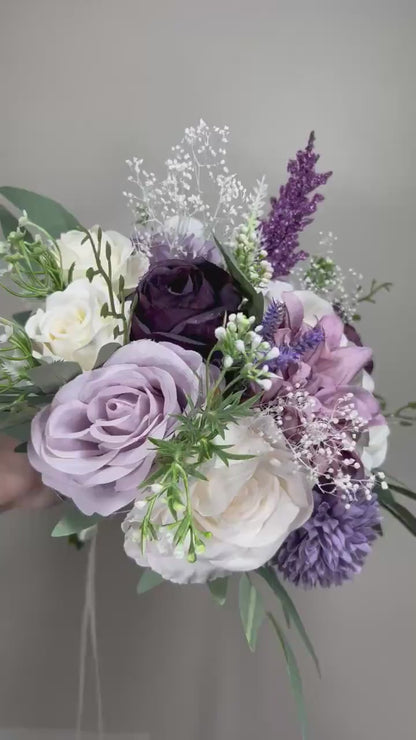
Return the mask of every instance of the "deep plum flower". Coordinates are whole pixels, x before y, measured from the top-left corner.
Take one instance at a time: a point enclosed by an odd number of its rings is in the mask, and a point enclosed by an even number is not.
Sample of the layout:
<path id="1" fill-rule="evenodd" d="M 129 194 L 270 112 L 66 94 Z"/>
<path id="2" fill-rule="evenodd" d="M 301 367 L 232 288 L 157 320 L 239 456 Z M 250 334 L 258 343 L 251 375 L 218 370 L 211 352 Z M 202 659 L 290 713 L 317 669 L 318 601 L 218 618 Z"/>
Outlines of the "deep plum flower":
<path id="1" fill-rule="evenodd" d="M 272 563 L 292 583 L 309 588 L 319 585 L 326 587 L 338 585 L 353 578 L 355 574 L 360 572 L 369 553 L 373 542 L 379 534 L 380 514 L 379 506 L 376 498 L 367 501 L 363 496 L 348 507 L 336 495 L 323 495 L 315 491 L 314 496 L 315 501 L 313 514 L 301 527 L 290 534 L 278 551 Z"/>
<path id="2" fill-rule="evenodd" d="M 173 342 L 187 349 L 194 349 L 206 357 L 216 341 L 214 331 L 221 324 L 225 313 L 235 312 L 240 304 L 242 296 L 227 272 L 213 263 L 203 260 L 172 259 L 158 263 L 144 276 L 137 289 L 138 298 L 132 323 L 132 339 L 151 338 L 157 341 L 166 340 Z"/>
<path id="3" fill-rule="evenodd" d="M 148 437 L 164 439 L 173 432 L 177 422 L 175 416 L 183 412 L 187 404 L 186 396 L 196 400 L 199 392 L 198 374 L 203 363 L 200 355 L 168 343 L 157 343 L 150 341 L 137 341 L 122 347 L 113 354 L 103 367 L 81 374 L 60 389 L 49 406 L 40 411 L 33 420 L 28 455 L 32 466 L 41 473 L 44 484 L 66 497 L 73 499 L 77 507 L 89 515 L 95 512 L 105 516 L 111 514 L 132 501 L 138 494 L 138 488 L 150 471 L 156 452 Z"/>

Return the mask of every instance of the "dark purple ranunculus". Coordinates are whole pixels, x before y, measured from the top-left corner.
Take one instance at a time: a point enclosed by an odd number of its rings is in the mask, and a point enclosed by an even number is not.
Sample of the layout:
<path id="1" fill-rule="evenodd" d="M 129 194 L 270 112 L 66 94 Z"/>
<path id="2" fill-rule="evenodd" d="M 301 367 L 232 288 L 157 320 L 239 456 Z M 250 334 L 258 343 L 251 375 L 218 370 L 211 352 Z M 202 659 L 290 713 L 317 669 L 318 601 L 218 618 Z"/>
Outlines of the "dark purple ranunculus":
<path id="1" fill-rule="evenodd" d="M 240 292 L 226 271 L 214 264 L 203 259 L 169 259 L 158 263 L 143 277 L 137 289 L 138 298 L 132 323 L 132 336 L 134 340 L 148 338 L 158 341 L 169 341 L 178 344 L 184 348 L 198 351 L 206 357 L 216 341 L 214 331 L 221 323 L 225 313 L 231 313 L 237 310 L 242 299 Z"/>

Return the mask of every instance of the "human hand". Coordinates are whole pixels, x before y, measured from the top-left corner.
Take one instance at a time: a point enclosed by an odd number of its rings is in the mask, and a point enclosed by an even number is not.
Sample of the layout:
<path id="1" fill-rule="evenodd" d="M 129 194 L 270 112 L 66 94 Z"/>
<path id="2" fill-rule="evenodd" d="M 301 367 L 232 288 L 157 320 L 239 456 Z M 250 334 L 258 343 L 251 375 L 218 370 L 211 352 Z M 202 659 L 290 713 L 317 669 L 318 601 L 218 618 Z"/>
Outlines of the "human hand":
<path id="1" fill-rule="evenodd" d="M 48 507 L 58 500 L 55 493 L 43 486 L 40 476 L 30 465 L 26 454 L 13 452 L 18 442 L 12 438 L 0 435 L 0 512 L 12 509 L 36 509 Z"/>

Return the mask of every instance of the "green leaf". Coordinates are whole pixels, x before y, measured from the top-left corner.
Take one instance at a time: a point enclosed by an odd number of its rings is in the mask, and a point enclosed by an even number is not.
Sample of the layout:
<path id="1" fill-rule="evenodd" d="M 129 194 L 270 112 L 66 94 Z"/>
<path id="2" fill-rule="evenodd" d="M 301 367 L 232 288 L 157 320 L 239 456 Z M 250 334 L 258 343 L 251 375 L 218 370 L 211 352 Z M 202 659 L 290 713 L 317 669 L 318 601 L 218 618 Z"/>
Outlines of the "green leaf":
<path id="1" fill-rule="evenodd" d="M 222 578 L 218 578 L 214 580 L 208 581 L 208 587 L 214 599 L 218 604 L 222 606 L 225 604 L 226 600 L 228 584 L 228 577 L 224 577 Z"/>
<path id="2" fill-rule="evenodd" d="M 70 535 L 83 533 L 87 530 L 89 530 L 103 518 L 96 514 L 91 516 L 87 516 L 77 509 L 73 505 L 68 503 L 63 505 L 65 506 L 64 515 L 55 526 L 50 535 L 55 538 L 66 537 Z"/>
<path id="3" fill-rule="evenodd" d="M 71 230 L 81 228 L 78 220 L 61 205 L 57 202 L 51 199 L 28 190 L 24 189 L 6 186 L 0 187 L 0 193 L 11 203 L 20 210 L 25 210 L 30 220 L 46 230 L 52 237 L 57 238 L 64 232 Z"/>
<path id="4" fill-rule="evenodd" d="M 240 577 L 239 588 L 239 604 L 241 621 L 243 626 L 244 633 L 249 647 L 253 653 L 255 650 L 259 628 L 263 622 L 265 615 L 263 604 L 261 598 L 256 589 L 252 584 L 245 573 Z"/>
<path id="5" fill-rule="evenodd" d="M 101 347 L 98 353 L 97 358 L 94 365 L 94 369 L 101 367 L 105 362 L 122 346 L 118 343 L 114 342 L 110 342 Z"/>
<path id="6" fill-rule="evenodd" d="M 24 327 L 27 321 L 32 314 L 32 311 L 28 310 L 27 311 L 23 311 L 15 313 L 12 317 L 13 319 L 19 326 Z"/>
<path id="7" fill-rule="evenodd" d="M 0 204 L 0 224 L 4 239 L 8 239 L 7 238 L 10 232 L 17 230 L 18 226 L 18 221 L 13 214 Z"/>
<path id="8" fill-rule="evenodd" d="M 21 442 L 14 450 L 15 453 L 25 453 L 27 452 L 28 440 L 27 441 Z"/>
<path id="9" fill-rule="evenodd" d="M 20 417 L 17 415 L 12 413 L 8 414 L 9 419 L 3 419 L 4 414 L 1 415 L 0 431 L 7 432 L 7 435 L 24 443 L 29 441 L 31 434 L 31 421 L 37 412 L 37 409 L 32 409 L 32 413 L 30 417 L 21 422 L 16 420 Z"/>
<path id="10" fill-rule="evenodd" d="M 267 616 L 273 626 L 281 645 L 285 656 L 287 669 L 295 701 L 299 719 L 301 726 L 302 736 L 303 740 L 306 740 L 307 734 L 307 724 L 301 677 L 295 655 L 284 633 L 277 622 L 273 614 L 268 611 Z"/>
<path id="11" fill-rule="evenodd" d="M 395 492 L 400 494 L 411 499 L 416 500 L 416 492 L 413 491 L 401 485 L 399 485 L 390 482 L 389 484 L 389 488 Z"/>
<path id="12" fill-rule="evenodd" d="M 231 276 L 239 286 L 244 297 L 248 299 L 247 310 L 250 315 L 254 315 L 259 323 L 263 317 L 264 307 L 264 302 L 263 295 L 256 291 L 237 263 L 231 251 L 224 245 L 220 243 L 214 235 L 214 239 L 217 246 L 224 259 L 227 269 Z"/>
<path id="13" fill-rule="evenodd" d="M 74 362 L 58 361 L 57 362 L 45 363 L 39 366 L 30 369 L 28 373 L 34 384 L 44 392 L 48 393 L 56 391 L 61 387 L 78 375 L 82 373 L 82 370 L 78 363 Z"/>
<path id="14" fill-rule="evenodd" d="M 148 591 L 161 584 L 165 580 L 159 574 L 155 572 L 150 569 L 146 569 L 142 574 L 137 587 L 137 593 L 140 595 Z"/>
<path id="15" fill-rule="evenodd" d="M 281 603 L 288 627 L 292 621 L 314 662 L 319 676 L 321 676 L 320 667 L 318 659 L 310 639 L 307 633 L 300 616 L 289 594 L 279 580 L 273 569 L 267 566 L 263 566 L 257 570 L 258 574 L 264 579 L 279 599 Z"/>
<path id="16" fill-rule="evenodd" d="M 387 510 L 412 534 L 416 537 L 416 517 L 405 507 L 397 502 L 389 489 L 383 489 L 379 486 L 377 489 L 377 493 L 380 504 Z"/>

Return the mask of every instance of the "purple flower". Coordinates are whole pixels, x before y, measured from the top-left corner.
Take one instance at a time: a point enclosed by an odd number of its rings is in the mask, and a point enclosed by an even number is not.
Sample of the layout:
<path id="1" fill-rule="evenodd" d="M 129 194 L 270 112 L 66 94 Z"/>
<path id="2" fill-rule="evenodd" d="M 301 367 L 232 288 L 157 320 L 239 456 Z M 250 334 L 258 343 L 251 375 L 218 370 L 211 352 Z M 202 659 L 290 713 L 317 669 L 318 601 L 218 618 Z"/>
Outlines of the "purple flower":
<path id="1" fill-rule="evenodd" d="M 305 259 L 308 255 L 303 251 L 296 252 L 299 245 L 299 233 L 313 220 L 312 215 L 317 209 L 318 203 L 324 199 L 322 195 L 316 192 L 311 198 L 311 193 L 317 188 L 325 184 L 332 173 L 317 173 L 314 168 L 320 156 L 313 152 L 314 144 L 314 133 L 312 132 L 305 150 L 298 151 L 295 160 L 290 160 L 287 168 L 290 175 L 288 182 L 280 188 L 279 198 L 271 198 L 271 211 L 268 218 L 261 224 L 264 248 L 267 252 L 269 261 L 273 268 L 273 277 L 288 275 L 299 260 Z"/>
<path id="2" fill-rule="evenodd" d="M 272 563 L 292 583 L 309 588 L 319 585 L 326 587 L 341 584 L 360 572 L 373 542 L 379 534 L 380 514 L 378 502 L 375 497 L 368 501 L 364 497 L 351 504 L 349 509 L 336 495 L 323 495 L 314 491 L 314 511 L 310 519 L 301 527 L 290 534 L 278 551 Z"/>
<path id="3" fill-rule="evenodd" d="M 132 501 L 137 496 L 138 488 L 150 471 L 156 452 L 147 437 L 162 439 L 172 434 L 177 422 L 173 415 L 181 414 L 186 406 L 186 395 L 196 401 L 199 390 L 198 372 L 203 364 L 200 355 L 168 343 L 157 343 L 150 341 L 137 341 L 123 347 L 115 352 L 102 368 L 85 372 L 68 383 L 58 391 L 50 406 L 41 410 L 33 420 L 28 454 L 31 465 L 41 473 L 44 484 L 66 497 L 72 498 L 77 507 L 89 515 L 95 512 L 105 516 L 111 514 Z"/>
<path id="4" fill-rule="evenodd" d="M 175 259 L 158 263 L 144 276 L 137 289 L 138 299 L 132 324 L 132 339 L 151 338 L 158 341 L 167 340 L 178 344 L 187 349 L 195 349 L 205 357 L 216 342 L 214 331 L 221 323 L 225 313 L 235 312 L 240 304 L 242 296 L 226 271 L 214 264 L 201 259 L 197 260 Z"/>

